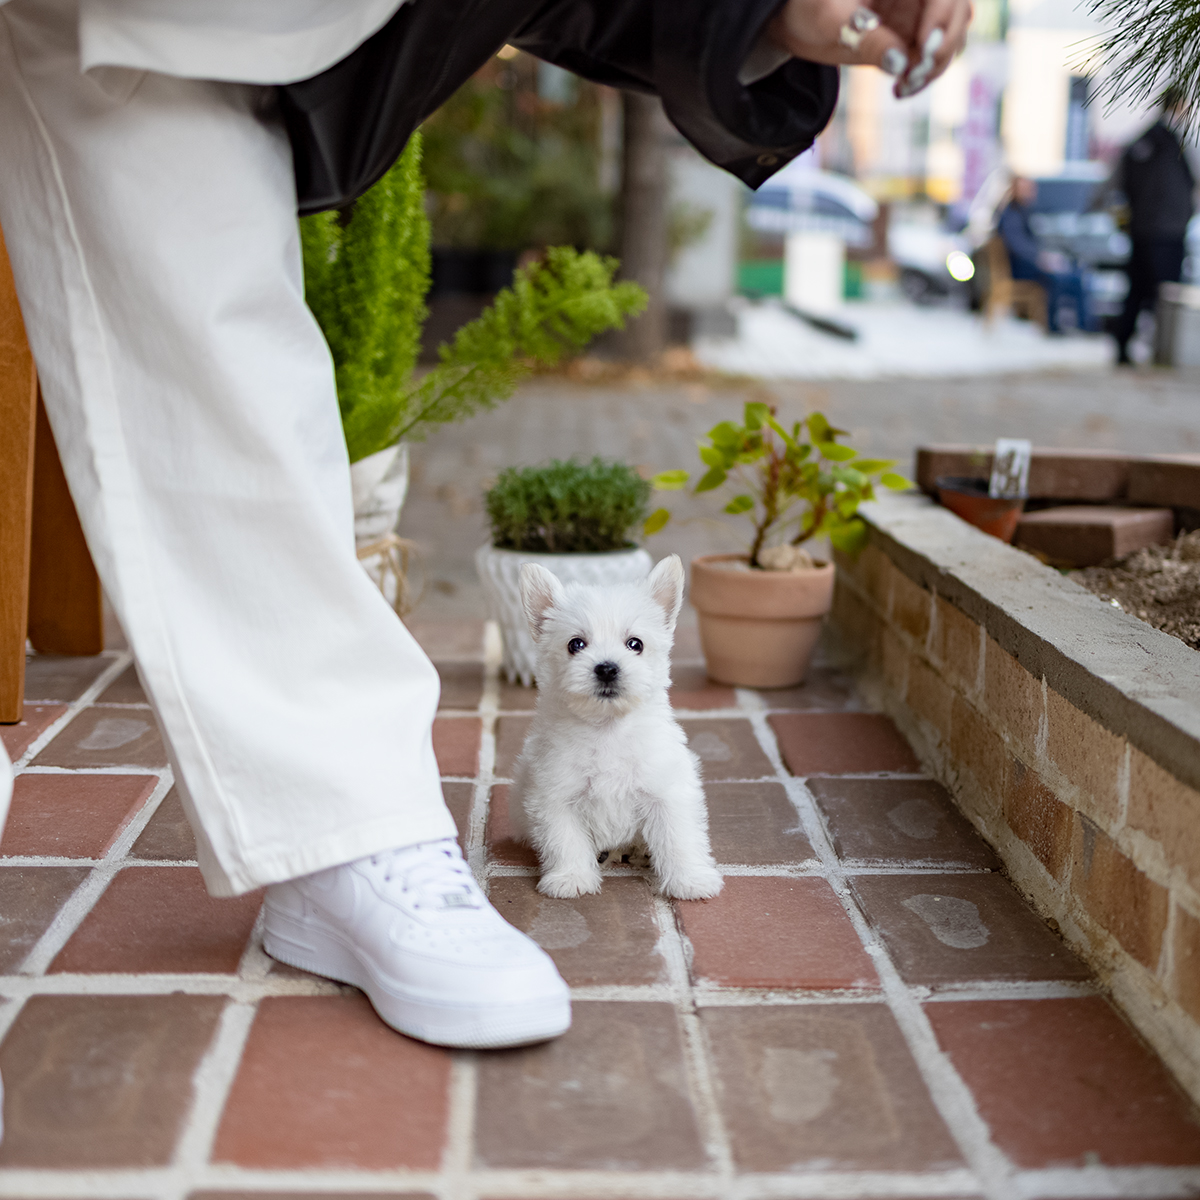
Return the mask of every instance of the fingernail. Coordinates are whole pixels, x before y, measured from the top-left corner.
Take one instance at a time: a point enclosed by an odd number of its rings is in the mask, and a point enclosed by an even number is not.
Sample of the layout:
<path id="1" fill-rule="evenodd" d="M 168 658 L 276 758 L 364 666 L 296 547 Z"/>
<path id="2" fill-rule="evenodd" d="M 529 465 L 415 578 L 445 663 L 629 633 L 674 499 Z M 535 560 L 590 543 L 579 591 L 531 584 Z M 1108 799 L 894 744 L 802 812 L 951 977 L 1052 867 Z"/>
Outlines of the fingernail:
<path id="1" fill-rule="evenodd" d="M 880 64 L 883 71 L 892 76 L 898 77 L 903 73 L 908 63 L 908 58 L 903 52 L 893 46 L 885 51 Z"/>
<path id="2" fill-rule="evenodd" d="M 924 45 L 923 52 L 923 58 L 932 58 L 940 49 L 944 40 L 944 31 L 939 27 L 932 30 L 928 36 Z"/>

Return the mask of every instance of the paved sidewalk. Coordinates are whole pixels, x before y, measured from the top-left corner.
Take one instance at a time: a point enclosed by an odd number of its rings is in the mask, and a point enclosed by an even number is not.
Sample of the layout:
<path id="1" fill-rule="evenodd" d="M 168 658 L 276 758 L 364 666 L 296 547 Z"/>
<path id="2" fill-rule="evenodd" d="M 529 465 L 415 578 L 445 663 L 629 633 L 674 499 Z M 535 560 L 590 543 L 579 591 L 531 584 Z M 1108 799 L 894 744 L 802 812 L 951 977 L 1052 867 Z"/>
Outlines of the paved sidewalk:
<path id="1" fill-rule="evenodd" d="M 437 1196 L 440 1200 L 755 1197 L 1200 1196 L 1200 1126 L 1185 1099 L 1062 944 L 1004 880 L 990 851 L 918 764 L 887 718 L 864 710 L 849 681 L 824 664 L 802 690 L 760 694 L 707 684 L 685 631 L 673 698 L 705 767 L 715 850 L 728 882 L 717 901 L 674 903 L 656 897 L 640 871 L 609 867 L 602 894 L 567 902 L 540 898 L 530 854 L 507 836 L 504 787 L 527 722 L 533 694 L 496 679 L 496 644 L 481 621 L 422 622 L 415 629 L 443 673 L 443 706 L 434 735 L 448 795 L 471 861 L 501 912 L 552 952 L 575 992 L 575 1027 L 557 1043 L 508 1052 L 451 1053 L 417 1044 L 384 1028 L 358 992 L 271 962 L 255 932 L 260 896 L 213 902 L 205 895 L 158 734 L 125 654 L 31 662 L 27 724 L 0 728 L 23 768 L 0 854 L 0 1064 L 6 1089 L 0 1195 L 66 1197 Z"/>

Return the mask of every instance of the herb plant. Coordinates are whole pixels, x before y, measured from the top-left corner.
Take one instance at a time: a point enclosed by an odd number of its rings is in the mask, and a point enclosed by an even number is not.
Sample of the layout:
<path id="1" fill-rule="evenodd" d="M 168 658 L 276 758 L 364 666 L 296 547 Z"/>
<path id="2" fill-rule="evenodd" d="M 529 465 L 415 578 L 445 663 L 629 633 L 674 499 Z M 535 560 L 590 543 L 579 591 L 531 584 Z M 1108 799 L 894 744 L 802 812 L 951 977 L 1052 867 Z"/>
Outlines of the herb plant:
<path id="1" fill-rule="evenodd" d="M 420 135 L 416 133 L 393 168 L 356 203 L 349 218 L 335 213 L 316 214 L 300 221 L 307 300 L 328 341 L 333 358 L 343 427 L 352 463 L 404 439 L 420 440 L 432 425 L 460 420 L 507 398 L 534 366 L 553 366 L 608 328 L 618 328 L 645 306 L 645 292 L 633 282 L 612 283 L 617 261 L 567 247 L 551 247 L 543 260 L 516 272 L 512 286 L 500 292 L 491 307 L 439 349 L 439 363 L 418 379 L 414 374 L 426 312 L 424 300 L 430 279 L 429 222 L 425 214 Z"/>
<path id="2" fill-rule="evenodd" d="M 696 494 L 720 488 L 732 479 L 742 487 L 723 508 L 730 515 L 748 515 L 755 529 L 748 553 L 750 567 L 761 567 L 760 554 L 771 539 L 784 535 L 796 547 L 817 536 L 827 537 L 835 548 L 853 554 L 866 542 L 866 526 L 856 514 L 860 503 L 873 498 L 875 481 L 898 491 L 912 486 L 909 481 L 889 470 L 895 464 L 890 460 L 858 458 L 856 450 L 836 441 L 847 432 L 833 427 L 821 413 L 813 413 L 787 430 L 777 419 L 775 407 L 759 402 L 746 402 L 742 424 L 725 420 L 712 428 L 698 451 L 707 471 L 693 488 Z M 686 486 L 691 475 L 682 469 L 659 474 L 652 482 L 657 490 L 679 490 Z M 669 510 L 660 507 L 648 517 L 643 530 L 648 536 L 668 523 Z"/>
<path id="3" fill-rule="evenodd" d="M 485 496 L 485 503 L 492 530 L 492 543 L 496 548 L 541 553 L 601 553 L 631 548 L 630 532 L 645 520 L 652 485 L 626 464 L 605 462 L 597 456 L 588 463 L 556 460 L 541 466 L 505 469 Z"/>

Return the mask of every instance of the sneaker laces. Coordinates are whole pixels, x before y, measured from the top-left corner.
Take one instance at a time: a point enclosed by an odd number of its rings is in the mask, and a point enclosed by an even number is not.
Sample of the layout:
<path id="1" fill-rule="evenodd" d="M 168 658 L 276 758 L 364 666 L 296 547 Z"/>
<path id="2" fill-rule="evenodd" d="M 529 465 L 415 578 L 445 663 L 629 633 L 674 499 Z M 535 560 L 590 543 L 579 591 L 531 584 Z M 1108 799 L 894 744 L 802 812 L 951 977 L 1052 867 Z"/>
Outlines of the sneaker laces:
<path id="1" fill-rule="evenodd" d="M 442 910 L 476 910 L 484 907 L 486 902 L 455 839 L 448 839 L 387 851 L 370 857 L 370 862 L 383 870 L 383 883 L 398 883 L 402 891 L 413 895 L 415 907 Z"/>

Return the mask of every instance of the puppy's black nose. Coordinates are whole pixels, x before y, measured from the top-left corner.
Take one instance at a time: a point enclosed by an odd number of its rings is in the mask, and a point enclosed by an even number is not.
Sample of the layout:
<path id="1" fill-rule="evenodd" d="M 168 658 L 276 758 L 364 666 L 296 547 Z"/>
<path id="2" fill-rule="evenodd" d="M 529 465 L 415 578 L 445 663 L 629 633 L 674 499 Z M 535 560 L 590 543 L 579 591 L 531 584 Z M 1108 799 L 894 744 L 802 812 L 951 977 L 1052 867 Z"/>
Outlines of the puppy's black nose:
<path id="1" fill-rule="evenodd" d="M 619 674 L 619 667 L 616 663 L 609 661 L 605 661 L 595 665 L 594 669 L 594 673 L 601 682 L 607 684 L 611 683 L 616 679 Z"/>

